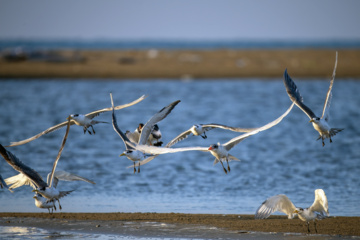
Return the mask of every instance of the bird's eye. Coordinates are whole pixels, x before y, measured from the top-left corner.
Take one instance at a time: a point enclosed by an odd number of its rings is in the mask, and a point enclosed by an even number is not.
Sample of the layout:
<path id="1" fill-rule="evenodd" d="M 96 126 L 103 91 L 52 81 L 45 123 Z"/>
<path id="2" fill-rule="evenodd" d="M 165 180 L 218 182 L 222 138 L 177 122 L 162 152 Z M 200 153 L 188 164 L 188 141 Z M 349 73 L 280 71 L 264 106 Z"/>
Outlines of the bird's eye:
<path id="1" fill-rule="evenodd" d="M 79 114 L 75 114 L 72 116 L 77 117 L 79 116 Z"/>

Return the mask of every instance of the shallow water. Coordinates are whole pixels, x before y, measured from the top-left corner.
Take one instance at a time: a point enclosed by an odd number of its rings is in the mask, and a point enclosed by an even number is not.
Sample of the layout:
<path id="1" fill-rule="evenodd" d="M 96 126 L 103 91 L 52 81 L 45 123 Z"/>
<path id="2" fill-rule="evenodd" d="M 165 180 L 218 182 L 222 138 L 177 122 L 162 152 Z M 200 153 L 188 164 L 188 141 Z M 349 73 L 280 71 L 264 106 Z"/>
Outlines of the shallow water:
<path id="1" fill-rule="evenodd" d="M 242 160 L 241 162 L 230 162 L 231 172 L 226 175 L 219 164 L 213 166 L 214 157 L 208 153 L 198 152 L 186 152 L 160 156 L 141 168 L 141 174 L 133 174 L 133 168 L 125 168 L 133 163 L 120 155 L 125 146 L 110 124 L 95 124 L 96 135 L 83 134 L 82 127 L 73 126 L 57 169 L 71 172 L 95 181 L 96 185 L 80 182 L 61 182 L 58 187 L 62 190 L 77 190 L 61 200 L 64 212 L 166 212 L 240 214 L 253 214 L 261 203 L 270 196 L 285 193 L 297 206 L 309 207 L 314 199 L 314 189 L 323 188 L 328 198 L 330 214 L 334 216 L 360 216 L 358 208 L 360 202 L 359 177 L 360 136 L 359 131 L 360 82 L 353 80 L 338 80 L 334 83 L 330 125 L 346 129 L 334 137 L 331 145 L 327 140 L 324 148 L 316 139 L 318 135 L 309 123 L 306 115 L 296 106 L 280 124 L 245 140 L 231 150 L 231 154 Z M 119 128 L 134 131 L 139 122 L 146 122 L 154 113 L 175 100 L 182 100 L 168 117 L 159 124 L 165 143 L 196 123 L 217 123 L 239 127 L 256 127 L 261 126 L 277 118 L 291 105 L 281 79 L 258 80 L 254 79 L 238 81 L 229 80 L 179 81 L 130 81 L 60 80 L 24 80 L 0 81 L 0 143 L 4 145 L 27 138 L 65 120 L 68 115 L 74 113 L 86 113 L 110 106 L 109 92 L 113 93 L 115 105 L 125 104 L 147 93 L 148 98 L 136 105 L 116 112 Z M 25 163 L 39 172 L 44 178 L 51 169 L 64 133 L 65 128 L 23 145 L 8 149 Z M 0 190 L 0 212 L 48 212 L 35 207 L 30 187 L 25 186 L 12 192 Z M 329 82 L 319 79 L 305 81 L 295 79 L 306 104 L 320 116 Z M 208 146 L 213 143 L 225 142 L 240 134 L 221 130 L 212 130 L 207 133 L 208 138 L 190 137 L 174 146 Z M 5 179 L 17 173 L 4 161 L 0 161 L 0 173 Z M 111 122 L 111 113 L 104 113 L 96 119 Z"/>

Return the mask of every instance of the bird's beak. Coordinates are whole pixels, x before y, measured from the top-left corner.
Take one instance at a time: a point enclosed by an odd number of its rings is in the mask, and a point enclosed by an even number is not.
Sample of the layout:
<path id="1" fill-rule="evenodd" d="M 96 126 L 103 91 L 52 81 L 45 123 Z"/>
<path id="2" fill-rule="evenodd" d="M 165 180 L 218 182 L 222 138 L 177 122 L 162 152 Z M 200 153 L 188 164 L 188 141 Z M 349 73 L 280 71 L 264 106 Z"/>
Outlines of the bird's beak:
<path id="1" fill-rule="evenodd" d="M 315 121 L 312 119 L 309 121 L 311 123 Z"/>
<path id="2" fill-rule="evenodd" d="M 38 197 L 34 196 L 32 197 L 35 199 Z"/>
<path id="3" fill-rule="evenodd" d="M 210 146 L 208 150 L 212 150 L 213 148 Z"/>
<path id="4" fill-rule="evenodd" d="M 123 153 L 118 156 L 125 156 L 127 154 Z"/>
<path id="5" fill-rule="evenodd" d="M 299 211 L 298 210 L 294 210 L 293 214 L 294 213 L 299 213 Z"/>
<path id="6" fill-rule="evenodd" d="M 37 189 L 33 189 L 35 190 L 32 190 L 32 192 L 36 192 L 37 194 L 38 190 Z"/>
<path id="7" fill-rule="evenodd" d="M 68 121 L 73 119 L 72 118 L 70 115 L 68 118 L 65 119 L 68 120 Z"/>

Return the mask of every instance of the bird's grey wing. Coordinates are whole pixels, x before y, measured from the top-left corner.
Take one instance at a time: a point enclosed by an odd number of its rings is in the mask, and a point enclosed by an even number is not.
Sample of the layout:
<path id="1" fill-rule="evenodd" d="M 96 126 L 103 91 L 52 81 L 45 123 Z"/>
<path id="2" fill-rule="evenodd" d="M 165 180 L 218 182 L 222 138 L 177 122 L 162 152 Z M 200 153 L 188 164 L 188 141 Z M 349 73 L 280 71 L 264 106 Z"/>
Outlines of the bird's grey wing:
<path id="1" fill-rule="evenodd" d="M 240 128 L 228 126 L 220 124 L 211 123 L 209 124 L 202 124 L 202 127 L 206 129 L 206 131 L 207 131 L 214 128 L 219 128 L 236 132 L 250 132 L 255 130 L 257 128 Z"/>
<path id="2" fill-rule="evenodd" d="M 110 93 L 111 102 L 112 106 L 112 124 L 114 129 L 118 134 L 123 141 L 125 145 L 126 148 L 127 149 L 125 150 L 134 148 L 132 147 L 128 144 L 130 141 L 126 135 L 121 131 L 117 124 L 117 120 L 116 119 L 114 105 L 113 100 L 112 93 Z"/>
<path id="3" fill-rule="evenodd" d="M 2 176 L 0 174 L 0 187 L 3 188 L 9 189 L 9 188 Z"/>
<path id="4" fill-rule="evenodd" d="M 313 203 L 310 208 L 313 211 L 320 212 L 321 214 L 325 216 L 329 216 L 328 203 L 328 201 L 324 191 L 321 189 L 316 189 L 315 192 L 315 199 Z"/>
<path id="5" fill-rule="evenodd" d="M 312 110 L 306 106 L 303 102 L 303 99 L 297 87 L 287 72 L 287 69 L 285 69 L 284 75 L 284 79 L 283 79 L 286 90 L 291 101 L 293 101 L 306 115 L 311 119 L 315 117 L 317 116 L 312 112 Z"/>
<path id="6" fill-rule="evenodd" d="M 44 188 L 48 186 L 46 182 L 44 182 L 40 175 L 34 170 L 27 166 L 22 162 L 13 154 L 9 151 L 7 151 L 0 143 L 0 153 L 10 166 L 11 166 L 17 171 L 21 173 L 31 180 L 36 187 L 40 188 Z"/>
<path id="7" fill-rule="evenodd" d="M 144 145 L 147 143 L 147 139 L 148 139 L 155 124 L 156 124 L 165 118 L 174 108 L 180 101 L 181 100 L 178 100 L 174 102 L 165 107 L 158 112 L 152 117 L 148 120 L 148 121 L 143 127 L 141 131 L 140 139 L 138 143 Z"/>
<path id="8" fill-rule="evenodd" d="M 127 131 L 125 134 L 129 140 L 130 141 L 134 143 L 138 143 L 139 141 L 140 134 L 137 131 L 133 132 Z"/>
<path id="9" fill-rule="evenodd" d="M 144 95 L 139 98 L 135 100 L 132 102 L 114 107 L 114 110 L 118 110 L 129 107 L 138 103 L 145 99 L 147 96 Z M 89 113 L 84 116 L 86 116 L 91 119 L 92 119 L 97 116 L 101 113 L 109 111 L 112 111 L 112 107 L 110 108 L 106 108 Z"/>
<path id="10" fill-rule="evenodd" d="M 11 142 L 11 144 L 6 147 L 10 147 L 22 145 L 26 143 L 30 142 L 46 134 L 52 132 L 61 128 L 67 125 L 67 121 L 61 123 L 51 127 L 40 133 L 34 136 L 24 140 L 16 142 Z M 75 124 L 75 122 L 73 121 L 71 121 L 71 125 Z"/>
<path id="11" fill-rule="evenodd" d="M 332 89 L 335 78 L 337 65 L 338 53 L 339 52 L 336 52 L 336 56 L 335 63 L 332 76 L 330 83 L 329 89 L 328 89 L 324 105 L 323 110 L 322 117 L 320 118 L 326 119 L 324 120 L 329 121 L 329 111 L 331 102 L 332 94 Z"/>
<path id="12" fill-rule="evenodd" d="M 283 212 L 284 213 L 288 215 L 288 218 L 293 218 L 294 214 L 294 210 L 297 208 L 294 205 L 286 195 L 282 194 L 268 198 L 266 201 L 265 200 L 262 204 L 257 210 L 255 214 L 255 219 L 263 219 L 267 218 L 273 213 L 277 211 Z"/>
<path id="13" fill-rule="evenodd" d="M 185 139 L 191 134 L 191 130 L 190 129 L 186 131 L 184 131 L 184 132 L 180 134 L 169 142 L 165 147 L 170 147 L 181 141 Z"/>
<path id="14" fill-rule="evenodd" d="M 56 188 L 59 180 L 66 181 L 84 181 L 93 184 L 95 184 L 96 183 L 88 179 L 71 173 L 64 171 L 55 171 L 53 183 L 53 187 Z M 49 179 L 50 174 L 49 172 L 48 177 Z"/>
<path id="15" fill-rule="evenodd" d="M 53 181 L 56 168 L 57 165 L 60 158 L 66 142 L 70 128 L 71 122 L 70 116 L 68 119 L 66 131 L 61 144 L 58 154 L 53 164 L 53 167 L 49 177 L 48 178 L 48 183 L 49 187 L 50 187 L 54 186 L 52 184 Z"/>
<path id="16" fill-rule="evenodd" d="M 268 129 L 276 125 L 281 122 L 284 117 L 287 116 L 293 107 L 295 103 L 292 103 L 285 113 L 284 113 L 279 117 L 273 121 L 269 123 L 250 132 L 248 132 L 232 139 L 227 142 L 228 143 L 223 144 L 224 148 L 228 151 L 232 148 L 237 144 L 248 137 L 252 135 L 254 135 L 260 132 Z"/>
<path id="17" fill-rule="evenodd" d="M 135 167 L 141 166 L 146 164 L 156 158 L 158 155 L 153 155 L 146 158 L 146 159 L 136 162 L 133 164 L 127 167 L 128 168 L 133 168 L 135 163 Z"/>
<path id="18" fill-rule="evenodd" d="M 25 175 L 23 173 L 19 173 L 18 175 L 13 176 L 6 179 L 5 180 L 6 184 L 9 185 L 9 189 L 14 189 L 20 187 L 24 185 L 28 185 L 32 187 L 34 189 L 36 189 L 36 185 L 32 182 L 30 178 L 29 178 Z"/>

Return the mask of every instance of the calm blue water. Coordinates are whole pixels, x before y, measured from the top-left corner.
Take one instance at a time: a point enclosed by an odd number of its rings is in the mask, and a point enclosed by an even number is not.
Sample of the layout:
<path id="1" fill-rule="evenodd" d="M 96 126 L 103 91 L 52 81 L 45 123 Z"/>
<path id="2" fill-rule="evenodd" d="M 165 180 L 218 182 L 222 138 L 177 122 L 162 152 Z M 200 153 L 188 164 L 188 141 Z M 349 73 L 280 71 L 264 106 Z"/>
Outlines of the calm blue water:
<path id="1" fill-rule="evenodd" d="M 360 130 L 357 126 L 360 118 L 360 82 L 355 80 L 338 80 L 334 83 L 331 122 L 333 126 L 346 129 L 333 138 L 332 145 L 327 141 L 324 148 L 316 139 L 318 135 L 302 111 L 295 107 L 280 124 L 245 140 L 230 151 L 242 162 L 231 162 L 231 174 L 225 175 L 220 164 L 213 166 L 214 157 L 208 153 L 198 152 L 187 152 L 160 156 L 141 168 L 141 174 L 133 174 L 133 169 L 125 168 L 133 163 L 120 155 L 125 147 L 110 124 L 95 125 L 96 135 L 84 135 L 81 127 L 73 126 L 57 169 L 65 170 L 94 180 L 96 185 L 80 182 L 61 182 L 58 187 L 63 190 L 77 190 L 61 200 L 64 212 L 168 212 L 236 214 L 253 214 L 261 203 L 270 196 L 284 193 L 298 206 L 307 207 L 312 204 L 316 187 L 324 189 L 328 197 L 330 214 L 334 216 L 360 216 L 358 208 L 360 201 Z M 122 130 L 134 130 L 139 122 L 146 122 L 154 113 L 175 100 L 182 100 L 169 116 L 159 124 L 163 134 L 163 142 L 167 142 L 196 123 L 218 123 L 239 127 L 257 127 L 276 119 L 291 105 L 281 79 L 258 80 L 254 79 L 238 81 L 224 79 L 203 81 L 162 81 L 59 80 L 18 80 L 0 81 L 0 142 L 4 145 L 33 136 L 51 126 L 64 121 L 70 113 L 86 113 L 110 106 L 109 92 L 113 93 L 115 104 L 127 103 L 146 93 L 149 97 L 139 104 L 116 112 L 119 126 Z M 65 129 L 61 129 L 27 144 L 9 149 L 20 159 L 46 177 L 57 154 Z M 48 212 L 35 207 L 30 186 L 24 186 L 12 192 L 0 190 L 0 212 Z M 322 79 L 303 81 L 295 79 L 307 105 L 320 115 L 329 82 Z M 175 146 L 208 146 L 213 143 L 227 141 L 239 134 L 220 130 L 211 130 L 206 140 L 199 137 L 190 137 Z M 4 161 L 0 159 L 0 174 L 5 178 L 17 173 Z M 104 113 L 96 119 L 111 122 L 111 113 Z"/>

